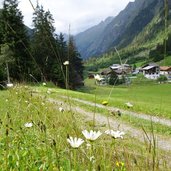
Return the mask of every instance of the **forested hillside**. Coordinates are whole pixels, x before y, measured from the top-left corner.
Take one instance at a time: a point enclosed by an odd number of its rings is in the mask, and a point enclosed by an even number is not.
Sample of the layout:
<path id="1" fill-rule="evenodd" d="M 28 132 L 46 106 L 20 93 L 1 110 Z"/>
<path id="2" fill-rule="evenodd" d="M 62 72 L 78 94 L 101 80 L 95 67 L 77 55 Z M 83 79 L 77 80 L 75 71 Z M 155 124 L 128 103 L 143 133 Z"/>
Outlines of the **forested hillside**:
<path id="1" fill-rule="evenodd" d="M 51 81 L 57 85 L 62 87 L 66 86 L 65 81 L 67 76 L 70 88 L 74 88 L 78 86 L 82 85 L 83 73 L 83 69 L 82 60 L 77 50 L 75 45 L 74 40 L 70 34 L 68 43 L 65 41 L 62 33 L 58 35 L 55 33 L 54 20 L 52 14 L 48 11 L 44 10 L 43 6 L 37 4 L 37 6 L 34 10 L 32 23 L 34 27 L 32 30 L 25 26 L 23 22 L 23 16 L 18 6 L 18 0 L 4 0 L 3 5 L 0 14 L 0 52 L 0 80 L 1 84 L 17 81 L 22 82 L 30 82 Z M 69 66 L 67 62 L 67 66 L 63 64 L 65 61 L 69 61 Z M 66 76 L 66 68 L 69 74 L 70 75 Z"/>

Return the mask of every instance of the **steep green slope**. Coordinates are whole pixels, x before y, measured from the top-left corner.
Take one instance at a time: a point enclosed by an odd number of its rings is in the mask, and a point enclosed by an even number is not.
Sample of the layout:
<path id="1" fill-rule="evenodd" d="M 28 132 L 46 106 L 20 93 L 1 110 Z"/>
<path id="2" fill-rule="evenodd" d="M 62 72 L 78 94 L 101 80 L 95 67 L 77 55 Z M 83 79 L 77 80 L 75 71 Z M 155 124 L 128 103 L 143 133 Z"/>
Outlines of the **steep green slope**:
<path id="1" fill-rule="evenodd" d="M 98 56 L 101 54 L 110 50 L 115 46 L 122 48 L 129 45 L 138 35 L 153 19 L 164 7 L 164 1 L 162 0 L 135 0 L 134 2 L 130 2 L 125 9 L 118 14 L 112 21 L 105 25 L 101 23 L 98 26 L 91 28 L 87 31 L 81 33 L 75 37 L 76 43 L 81 54 L 83 58 L 88 58 L 92 56 Z M 92 35 L 92 30 L 93 32 L 94 33 L 99 33 L 98 27 L 102 27 L 100 34 L 97 36 Z"/>
<path id="2" fill-rule="evenodd" d="M 159 10 L 160 6 L 163 6 L 160 4 L 156 4 L 156 1 L 154 1 L 145 8 L 140 11 L 129 26 L 128 26 L 126 31 L 120 36 L 118 42 L 118 46 L 123 47 L 124 47 L 130 44 L 132 41 L 144 28 L 145 27 L 148 25 L 157 13 Z M 152 9 L 154 10 L 151 10 Z M 116 41 L 117 43 L 117 40 Z"/>

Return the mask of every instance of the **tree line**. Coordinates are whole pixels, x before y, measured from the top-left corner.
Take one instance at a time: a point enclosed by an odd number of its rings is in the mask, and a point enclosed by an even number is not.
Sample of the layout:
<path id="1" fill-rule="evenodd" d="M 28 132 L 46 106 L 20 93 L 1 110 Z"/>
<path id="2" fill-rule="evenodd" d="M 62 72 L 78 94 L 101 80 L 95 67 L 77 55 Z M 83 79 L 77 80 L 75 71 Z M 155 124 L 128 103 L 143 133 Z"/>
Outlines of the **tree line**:
<path id="1" fill-rule="evenodd" d="M 22 82 L 45 82 L 50 81 L 61 87 L 66 87 L 66 78 L 68 81 L 68 86 L 73 89 L 83 84 L 83 66 L 81 57 L 75 45 L 74 41 L 73 36 L 69 35 L 69 40 L 66 42 L 62 33 L 58 34 L 55 33 L 54 20 L 52 15 L 49 11 L 45 11 L 42 5 L 37 4 L 32 17 L 33 28 L 31 34 L 28 33 L 28 28 L 24 25 L 22 12 L 18 9 L 18 0 L 3 0 L 3 7 L 0 11 L 0 78 L 0 82 L 9 82 L 13 81 Z M 64 65 L 65 60 L 69 62 L 69 65 Z"/>

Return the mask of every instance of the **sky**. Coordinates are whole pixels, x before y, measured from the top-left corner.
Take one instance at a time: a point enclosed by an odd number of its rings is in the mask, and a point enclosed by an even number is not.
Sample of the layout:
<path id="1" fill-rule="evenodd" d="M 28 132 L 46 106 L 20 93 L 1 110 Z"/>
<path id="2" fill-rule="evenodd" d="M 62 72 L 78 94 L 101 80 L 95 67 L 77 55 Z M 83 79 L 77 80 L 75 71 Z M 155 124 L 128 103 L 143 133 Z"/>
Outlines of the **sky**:
<path id="1" fill-rule="evenodd" d="M 129 1 L 135 1 L 133 0 L 39 0 L 39 4 L 43 5 L 44 9 L 50 11 L 55 21 L 54 25 L 57 33 L 61 32 L 64 33 L 68 33 L 69 31 L 69 24 L 70 26 L 70 30 L 71 34 L 76 34 L 85 30 L 95 25 L 96 25 L 110 16 L 116 16 L 119 12 L 125 8 Z M 30 1 L 32 2 L 33 6 L 36 6 L 37 2 L 37 0 L 18 0 L 19 4 L 18 8 L 21 10 L 24 17 L 24 22 L 28 27 L 32 28 L 32 15 L 34 11 L 31 5 Z M 2 4 L 3 0 L 0 0 L 0 7 L 2 7 Z"/>

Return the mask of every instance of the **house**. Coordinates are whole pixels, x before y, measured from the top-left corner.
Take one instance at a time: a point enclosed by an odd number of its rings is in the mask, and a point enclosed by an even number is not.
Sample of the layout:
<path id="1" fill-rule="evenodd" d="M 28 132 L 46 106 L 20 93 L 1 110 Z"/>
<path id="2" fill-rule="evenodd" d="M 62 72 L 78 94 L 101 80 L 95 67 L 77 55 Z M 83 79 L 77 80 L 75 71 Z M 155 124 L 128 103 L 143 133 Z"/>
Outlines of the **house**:
<path id="1" fill-rule="evenodd" d="M 125 73 L 130 74 L 128 73 L 132 73 L 133 67 L 131 65 L 127 64 L 122 64 L 122 67 Z"/>
<path id="2" fill-rule="evenodd" d="M 111 74 L 115 74 L 120 78 L 124 75 L 126 75 L 126 71 L 121 68 L 121 65 L 117 64 L 114 64 L 117 66 L 112 66 L 109 68 L 102 71 L 101 74 L 102 76 L 103 74 L 104 78 L 109 78 Z"/>
<path id="3" fill-rule="evenodd" d="M 132 66 L 131 66 L 128 64 L 120 64 L 122 65 L 118 64 L 112 64 L 114 65 L 110 66 L 110 69 L 115 72 L 120 74 L 121 73 L 126 73 L 127 74 L 132 72 Z"/>
<path id="4" fill-rule="evenodd" d="M 106 76 L 110 75 L 112 71 L 110 68 L 108 68 L 104 70 L 101 72 L 101 75 Z"/>
<path id="5" fill-rule="evenodd" d="M 160 66 L 160 75 L 164 75 L 169 79 L 171 79 L 171 66 Z"/>
<path id="6" fill-rule="evenodd" d="M 143 74 L 146 78 L 156 80 L 160 75 L 160 68 L 158 64 L 154 63 L 150 63 L 145 65 L 142 67 L 142 70 Z"/>
<path id="7" fill-rule="evenodd" d="M 114 65 L 109 68 L 108 68 L 104 70 L 100 73 L 101 75 L 104 79 L 102 80 L 103 84 L 105 84 L 103 83 L 109 84 L 109 83 L 111 79 L 111 76 L 113 80 L 114 78 L 118 80 L 118 83 L 120 79 L 120 83 L 122 82 L 125 77 L 125 81 L 127 79 L 126 76 L 127 73 L 126 72 L 121 66 L 122 65 L 116 64 L 114 64 Z M 115 83 L 117 83 L 116 81 Z"/>
<path id="8" fill-rule="evenodd" d="M 132 75 L 136 75 L 135 76 L 140 73 L 141 73 L 141 68 L 139 67 L 137 68 L 136 69 L 132 71 Z"/>
<path id="9" fill-rule="evenodd" d="M 121 70 L 122 68 L 120 64 L 112 64 L 114 65 L 110 66 L 110 69 L 113 70 Z"/>

